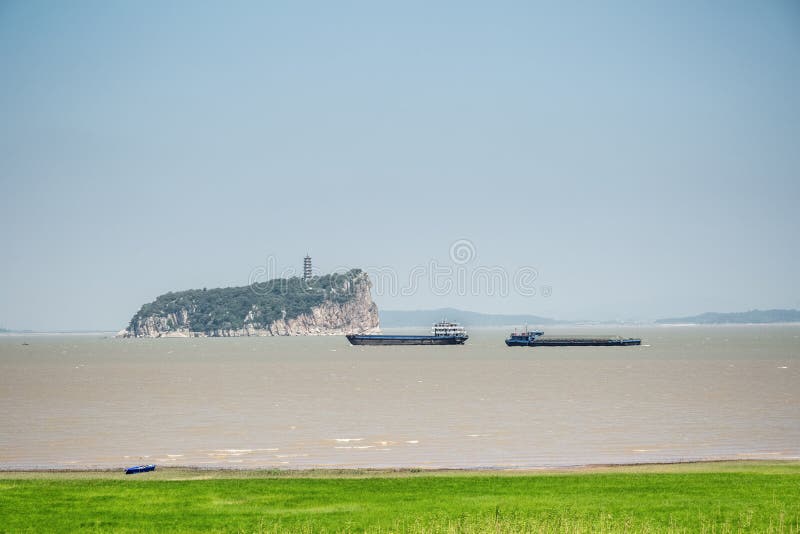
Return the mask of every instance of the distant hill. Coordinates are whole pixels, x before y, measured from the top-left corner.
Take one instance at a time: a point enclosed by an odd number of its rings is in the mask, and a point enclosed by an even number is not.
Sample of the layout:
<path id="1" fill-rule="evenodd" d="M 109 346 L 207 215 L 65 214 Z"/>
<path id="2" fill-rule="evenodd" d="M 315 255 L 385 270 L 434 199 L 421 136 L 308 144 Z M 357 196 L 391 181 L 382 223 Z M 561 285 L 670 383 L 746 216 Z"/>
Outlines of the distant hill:
<path id="1" fill-rule="evenodd" d="M 444 319 L 457 322 L 467 327 L 514 326 L 521 326 L 526 324 L 535 325 L 549 325 L 558 322 L 552 319 L 531 315 L 486 314 L 460 310 L 452 308 L 440 308 L 442 309 L 405 311 L 389 310 L 379 310 L 380 322 L 382 328 L 415 327 L 429 327 L 434 323 Z"/>
<path id="2" fill-rule="evenodd" d="M 788 309 L 775 309 L 771 310 L 754 310 L 743 312 L 724 313 L 708 312 L 699 315 L 684 317 L 662 319 L 655 321 L 660 324 L 735 324 L 758 323 L 758 324 L 800 322 L 800 310 Z"/>
<path id="3" fill-rule="evenodd" d="M 34 333 L 34 331 L 33 330 L 23 329 L 25 330 L 14 329 L 0 328 L 0 333 L 7 334 L 23 334 Z"/>

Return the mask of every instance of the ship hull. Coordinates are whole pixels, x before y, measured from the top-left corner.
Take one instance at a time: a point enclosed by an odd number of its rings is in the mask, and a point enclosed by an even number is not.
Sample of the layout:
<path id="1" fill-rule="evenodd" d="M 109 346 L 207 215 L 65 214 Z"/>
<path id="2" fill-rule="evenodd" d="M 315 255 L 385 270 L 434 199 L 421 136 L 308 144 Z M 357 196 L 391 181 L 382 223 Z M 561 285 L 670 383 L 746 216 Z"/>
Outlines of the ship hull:
<path id="1" fill-rule="evenodd" d="M 402 335 L 346 335 L 348 341 L 354 345 L 460 345 L 465 343 L 469 336 L 424 336 Z"/>
<path id="2" fill-rule="evenodd" d="M 636 339 L 630 338 L 628 339 L 611 339 L 607 340 L 599 339 L 555 339 L 549 340 L 537 339 L 532 341 L 507 339 L 505 343 L 509 346 L 626 346 L 641 345 L 641 339 Z"/>

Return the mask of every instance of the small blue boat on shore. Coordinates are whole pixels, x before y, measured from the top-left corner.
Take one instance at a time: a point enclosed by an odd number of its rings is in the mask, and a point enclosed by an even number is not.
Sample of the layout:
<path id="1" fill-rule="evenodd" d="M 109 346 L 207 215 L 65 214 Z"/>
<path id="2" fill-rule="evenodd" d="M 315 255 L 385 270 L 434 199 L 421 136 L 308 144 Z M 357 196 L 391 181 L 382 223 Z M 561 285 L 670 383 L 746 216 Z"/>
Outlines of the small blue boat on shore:
<path id="1" fill-rule="evenodd" d="M 155 464 L 147 464 L 149 465 L 144 465 L 129 467 L 125 469 L 125 475 L 147 472 L 155 470 Z"/>

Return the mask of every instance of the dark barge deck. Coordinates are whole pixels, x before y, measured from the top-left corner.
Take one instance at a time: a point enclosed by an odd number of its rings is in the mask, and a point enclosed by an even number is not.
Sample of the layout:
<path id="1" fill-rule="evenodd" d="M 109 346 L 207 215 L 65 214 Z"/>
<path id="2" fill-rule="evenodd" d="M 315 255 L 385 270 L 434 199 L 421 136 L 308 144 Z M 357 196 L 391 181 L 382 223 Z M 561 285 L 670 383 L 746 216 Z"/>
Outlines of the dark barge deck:
<path id="1" fill-rule="evenodd" d="M 353 345 L 460 345 L 465 343 L 469 336 L 427 336 L 405 335 L 346 335 L 348 341 Z"/>
<path id="2" fill-rule="evenodd" d="M 545 336 L 543 332 L 539 331 L 532 332 L 512 333 L 509 338 L 505 340 L 507 346 L 626 346 L 641 345 L 641 339 L 637 338 L 625 338 L 618 336 Z"/>

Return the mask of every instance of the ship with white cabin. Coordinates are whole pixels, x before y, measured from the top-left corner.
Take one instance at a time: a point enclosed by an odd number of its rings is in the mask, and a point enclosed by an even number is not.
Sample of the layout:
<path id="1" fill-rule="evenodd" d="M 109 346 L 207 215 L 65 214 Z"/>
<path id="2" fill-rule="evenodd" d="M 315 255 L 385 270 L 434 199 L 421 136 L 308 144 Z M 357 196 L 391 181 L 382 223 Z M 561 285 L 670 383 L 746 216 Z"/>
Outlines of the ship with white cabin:
<path id="1" fill-rule="evenodd" d="M 346 336 L 352 345 L 462 345 L 468 340 L 468 336 L 463 326 L 456 323 L 445 321 L 441 321 L 434 324 L 431 330 L 431 335 L 402 335 L 380 334 L 352 334 Z"/>

